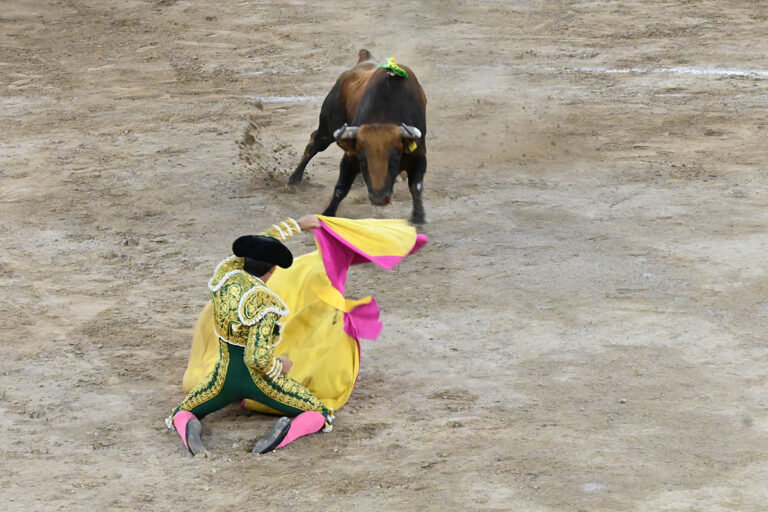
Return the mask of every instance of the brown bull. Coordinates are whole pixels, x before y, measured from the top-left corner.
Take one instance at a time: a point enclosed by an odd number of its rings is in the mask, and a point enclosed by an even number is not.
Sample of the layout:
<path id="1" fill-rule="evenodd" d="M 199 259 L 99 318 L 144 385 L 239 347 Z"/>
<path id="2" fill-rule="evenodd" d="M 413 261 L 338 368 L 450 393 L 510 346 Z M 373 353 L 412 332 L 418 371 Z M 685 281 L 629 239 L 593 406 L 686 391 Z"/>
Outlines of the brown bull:
<path id="1" fill-rule="evenodd" d="M 406 171 L 413 202 L 411 221 L 415 224 L 425 224 L 425 214 L 422 201 L 423 181 L 427 166 L 426 153 L 426 97 L 413 71 L 407 66 L 399 66 L 409 74 L 405 78 L 388 69 L 379 68 L 368 50 L 360 50 L 357 65 L 341 74 L 323 102 L 317 130 L 313 132 L 299 164 L 289 179 L 290 186 L 300 183 L 307 164 L 318 153 L 325 150 L 334 140 L 345 152 L 340 164 L 340 174 L 330 203 L 323 214 L 334 217 L 339 204 L 347 194 L 357 175 L 361 174 L 368 188 L 369 198 L 374 205 L 385 205 L 390 203 L 396 176 Z"/>

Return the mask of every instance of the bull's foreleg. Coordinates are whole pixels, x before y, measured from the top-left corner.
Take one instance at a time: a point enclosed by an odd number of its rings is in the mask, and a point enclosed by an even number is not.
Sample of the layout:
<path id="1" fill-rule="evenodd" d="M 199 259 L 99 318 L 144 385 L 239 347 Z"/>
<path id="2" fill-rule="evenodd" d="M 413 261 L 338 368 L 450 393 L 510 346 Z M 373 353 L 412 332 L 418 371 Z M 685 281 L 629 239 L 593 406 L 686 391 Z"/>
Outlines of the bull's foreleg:
<path id="1" fill-rule="evenodd" d="M 414 155 L 413 161 L 407 170 L 408 180 L 408 185 L 412 196 L 413 206 L 411 221 L 414 224 L 426 224 L 425 212 L 422 199 L 423 186 L 423 182 L 427 166 L 427 160 L 425 155 Z"/>
<path id="2" fill-rule="evenodd" d="M 348 193 L 357 175 L 360 171 L 358 157 L 345 154 L 340 163 L 340 175 L 334 189 L 334 193 L 330 203 L 323 213 L 326 216 L 335 216 L 338 206 Z"/>
<path id="3" fill-rule="evenodd" d="M 301 182 L 302 180 L 305 169 L 309 162 L 316 154 L 325 150 L 334 141 L 333 137 L 318 135 L 318 129 L 311 134 L 310 140 L 305 149 L 301 160 L 296 168 L 289 178 L 288 183 L 290 186 L 294 186 Z"/>

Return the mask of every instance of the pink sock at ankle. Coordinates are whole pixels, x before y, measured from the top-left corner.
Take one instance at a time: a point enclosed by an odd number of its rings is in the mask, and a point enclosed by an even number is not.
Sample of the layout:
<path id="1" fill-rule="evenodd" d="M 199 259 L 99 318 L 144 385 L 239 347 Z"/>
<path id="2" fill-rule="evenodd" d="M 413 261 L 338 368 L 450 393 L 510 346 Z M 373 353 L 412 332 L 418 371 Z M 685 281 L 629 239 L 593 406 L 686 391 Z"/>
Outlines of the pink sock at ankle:
<path id="1" fill-rule="evenodd" d="M 292 420 L 289 430 L 282 442 L 278 445 L 276 449 L 282 448 L 298 438 L 307 435 L 315 433 L 322 429 L 325 423 L 325 418 L 321 413 L 313 411 L 308 411 L 300 414 Z"/>
<path id="2" fill-rule="evenodd" d="M 195 415 L 189 411 L 181 410 L 174 415 L 173 420 L 173 424 L 176 430 L 181 437 L 185 447 L 189 448 L 187 443 L 186 436 L 186 426 L 189 421 L 193 419 L 197 419 Z"/>

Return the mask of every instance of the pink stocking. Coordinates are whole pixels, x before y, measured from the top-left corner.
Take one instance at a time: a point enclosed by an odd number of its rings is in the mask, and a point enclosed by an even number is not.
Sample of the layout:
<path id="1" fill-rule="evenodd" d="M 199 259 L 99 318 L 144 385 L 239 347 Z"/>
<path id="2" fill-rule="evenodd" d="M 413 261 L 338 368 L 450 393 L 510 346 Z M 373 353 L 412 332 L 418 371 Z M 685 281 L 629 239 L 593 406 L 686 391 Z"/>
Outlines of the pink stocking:
<path id="1" fill-rule="evenodd" d="M 308 411 L 300 414 L 292 420 L 289 430 L 285 437 L 276 449 L 282 448 L 298 438 L 307 435 L 315 433 L 322 429 L 325 423 L 325 418 L 321 413 L 313 411 Z"/>
<path id="2" fill-rule="evenodd" d="M 181 437 L 186 448 L 189 449 L 186 437 L 186 427 L 188 422 L 193 419 L 198 419 L 195 415 L 189 411 L 181 410 L 174 415 L 173 420 L 173 424 L 176 430 Z"/>

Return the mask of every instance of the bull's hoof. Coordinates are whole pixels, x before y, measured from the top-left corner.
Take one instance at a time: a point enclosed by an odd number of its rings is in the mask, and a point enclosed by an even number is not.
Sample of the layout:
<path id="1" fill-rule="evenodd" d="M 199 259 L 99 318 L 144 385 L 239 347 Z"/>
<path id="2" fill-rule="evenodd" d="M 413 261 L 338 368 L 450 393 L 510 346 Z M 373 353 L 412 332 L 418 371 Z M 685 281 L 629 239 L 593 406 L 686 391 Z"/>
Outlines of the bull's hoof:
<path id="1" fill-rule="evenodd" d="M 411 217 L 410 222 L 415 225 L 423 225 L 427 224 L 426 218 L 424 213 L 414 213 Z"/>
<path id="2" fill-rule="evenodd" d="M 289 178 L 287 182 L 287 185 L 292 188 L 294 188 L 299 185 L 300 185 L 302 181 L 303 175 L 296 175 L 292 174 Z"/>

